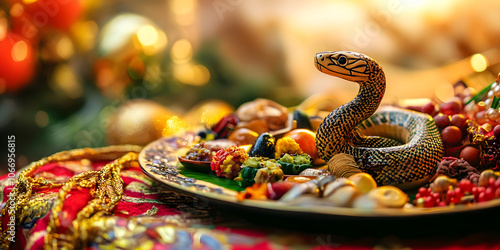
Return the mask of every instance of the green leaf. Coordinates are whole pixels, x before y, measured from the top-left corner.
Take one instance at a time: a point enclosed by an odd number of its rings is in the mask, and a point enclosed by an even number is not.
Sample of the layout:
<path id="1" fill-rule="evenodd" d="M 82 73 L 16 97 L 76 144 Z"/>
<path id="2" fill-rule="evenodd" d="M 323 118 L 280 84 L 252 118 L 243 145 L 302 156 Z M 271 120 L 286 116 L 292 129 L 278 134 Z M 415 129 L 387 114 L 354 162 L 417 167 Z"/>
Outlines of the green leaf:
<path id="1" fill-rule="evenodd" d="M 239 187 L 238 182 L 231 179 L 228 179 L 216 176 L 215 173 L 211 172 L 209 174 L 197 172 L 186 168 L 179 164 L 178 165 L 178 172 L 183 175 L 190 178 L 195 178 L 193 179 L 209 182 L 219 186 L 225 188 L 236 191 L 242 191 L 246 189 L 241 187 Z"/>

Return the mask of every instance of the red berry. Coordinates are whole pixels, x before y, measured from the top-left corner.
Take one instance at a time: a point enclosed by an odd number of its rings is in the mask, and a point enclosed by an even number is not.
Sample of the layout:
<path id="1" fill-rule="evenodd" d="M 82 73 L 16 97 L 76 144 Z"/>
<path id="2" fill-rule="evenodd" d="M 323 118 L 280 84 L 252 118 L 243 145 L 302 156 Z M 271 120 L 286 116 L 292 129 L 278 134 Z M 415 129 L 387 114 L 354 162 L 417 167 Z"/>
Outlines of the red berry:
<path id="1" fill-rule="evenodd" d="M 495 181 L 494 185 L 495 189 L 500 189 L 500 178 L 497 178 Z"/>
<path id="2" fill-rule="evenodd" d="M 472 192 L 473 184 L 470 180 L 464 179 L 462 179 L 458 184 L 458 185 L 464 193 L 470 193 Z"/>
<path id="3" fill-rule="evenodd" d="M 435 203 L 435 201 L 433 197 L 432 196 L 428 196 L 424 198 L 424 207 L 434 207 Z"/>
<path id="4" fill-rule="evenodd" d="M 427 189 L 423 187 L 420 187 L 418 191 L 418 194 L 422 195 L 420 196 L 422 197 L 427 196 L 429 194 Z"/>
<path id="5" fill-rule="evenodd" d="M 500 198 L 500 188 L 497 188 L 495 191 L 495 198 Z"/>
<path id="6" fill-rule="evenodd" d="M 479 192 L 478 198 L 479 199 L 477 199 L 479 203 L 489 201 L 489 200 L 486 194 L 484 193 L 486 192 L 481 192 L 480 194 Z"/>
<path id="7" fill-rule="evenodd" d="M 460 113 L 461 108 L 459 103 L 452 101 L 450 102 L 442 103 L 440 106 L 440 111 L 444 114 L 451 115 L 455 114 Z"/>
<path id="8" fill-rule="evenodd" d="M 447 191 L 446 196 L 446 201 L 447 203 L 451 203 L 451 200 L 454 196 L 454 191 L 450 189 L 450 190 Z"/>
<path id="9" fill-rule="evenodd" d="M 433 117 L 436 124 L 439 129 L 443 129 L 448 126 L 450 125 L 450 120 L 449 116 L 441 113 Z"/>
<path id="10" fill-rule="evenodd" d="M 477 198 L 480 193 L 484 192 L 485 188 L 483 187 L 473 187 L 472 190 L 472 194 L 475 195 L 473 196 Z"/>
<path id="11" fill-rule="evenodd" d="M 418 192 L 415 196 L 415 199 L 418 199 L 424 197 L 419 193 Z"/>
<path id="12" fill-rule="evenodd" d="M 460 129 L 463 130 L 465 129 L 467 124 L 467 120 L 465 116 L 461 114 L 455 114 L 451 116 L 451 119 L 450 124 L 456 126 Z"/>
<path id="13" fill-rule="evenodd" d="M 495 190 L 492 188 L 491 187 L 487 187 L 484 193 L 488 200 L 492 200 L 495 196 Z"/>
<path id="14" fill-rule="evenodd" d="M 457 199 L 455 197 L 451 197 L 450 200 L 449 204 L 457 204 Z"/>
<path id="15" fill-rule="evenodd" d="M 436 202 L 438 202 L 440 200 L 441 196 L 439 193 L 432 193 L 431 196 L 433 197 Z"/>
<path id="16" fill-rule="evenodd" d="M 500 138 L 500 125 L 496 125 L 493 130 L 493 135 L 498 138 Z"/>
<path id="17" fill-rule="evenodd" d="M 495 189 L 495 183 L 496 179 L 493 177 L 489 177 L 491 178 L 489 179 L 487 187 L 491 187 L 491 188 Z"/>
<path id="18" fill-rule="evenodd" d="M 454 192 L 454 196 L 456 200 L 460 202 L 462 197 L 464 196 L 464 194 L 460 187 L 456 187 L 458 188 L 455 188 Z"/>
<path id="19" fill-rule="evenodd" d="M 441 134 L 442 139 L 445 144 L 451 146 L 459 144 L 462 140 L 462 133 L 460 129 L 458 127 L 454 126 L 449 126 L 445 128 L 444 128 Z"/>
<path id="20" fill-rule="evenodd" d="M 442 207 L 443 207 L 447 206 L 447 203 L 443 201 L 440 201 L 437 205 L 437 206 Z"/>
<path id="21" fill-rule="evenodd" d="M 435 104 L 432 102 L 431 102 L 427 103 L 427 104 L 423 106 L 422 111 L 424 113 L 428 114 L 432 116 L 437 112 Z"/>

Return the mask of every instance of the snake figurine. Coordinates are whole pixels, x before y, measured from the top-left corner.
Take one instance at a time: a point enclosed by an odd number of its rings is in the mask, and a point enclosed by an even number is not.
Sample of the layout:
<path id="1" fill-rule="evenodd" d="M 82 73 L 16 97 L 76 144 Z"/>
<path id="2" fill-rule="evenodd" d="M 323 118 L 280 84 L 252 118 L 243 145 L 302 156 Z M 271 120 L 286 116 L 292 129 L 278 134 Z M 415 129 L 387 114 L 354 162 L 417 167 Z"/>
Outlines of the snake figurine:
<path id="1" fill-rule="evenodd" d="M 350 81 L 357 82 L 360 86 L 358 94 L 354 99 L 331 112 L 320 125 L 316 137 L 316 144 L 319 155 L 323 160 L 328 161 L 336 154 L 343 153 L 353 156 L 359 169 L 372 175 L 376 181 L 378 185 L 392 185 L 404 189 L 412 188 L 425 184 L 435 173 L 438 164 L 443 157 L 444 151 L 440 134 L 432 117 L 426 114 L 402 109 L 396 109 L 374 112 L 378 109 L 384 94 L 386 86 L 385 74 L 377 62 L 365 55 L 355 52 L 340 51 L 318 53 L 315 57 L 315 66 L 321 72 Z"/>

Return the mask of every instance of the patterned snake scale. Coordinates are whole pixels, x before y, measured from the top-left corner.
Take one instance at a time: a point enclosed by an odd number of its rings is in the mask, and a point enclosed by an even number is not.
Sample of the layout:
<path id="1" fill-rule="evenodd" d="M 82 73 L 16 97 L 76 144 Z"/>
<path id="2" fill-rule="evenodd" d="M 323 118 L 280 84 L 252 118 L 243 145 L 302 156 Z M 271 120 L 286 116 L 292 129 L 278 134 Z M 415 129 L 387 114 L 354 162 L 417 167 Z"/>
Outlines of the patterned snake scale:
<path id="1" fill-rule="evenodd" d="M 435 173 L 438 164 L 443 157 L 444 151 L 439 132 L 432 117 L 426 114 L 400 109 L 395 109 L 375 112 L 378 108 L 385 92 L 386 82 L 384 72 L 377 62 L 365 55 L 353 52 L 339 51 L 341 52 L 325 52 L 316 54 L 315 65 L 321 72 L 350 81 L 357 82 L 360 86 L 358 94 L 353 100 L 331 112 L 320 125 L 316 138 L 316 145 L 321 158 L 328 162 L 334 154 L 345 153 L 353 156 L 359 169 L 372 175 L 376 181 L 378 185 L 393 185 L 404 189 L 416 187 L 425 184 Z"/>

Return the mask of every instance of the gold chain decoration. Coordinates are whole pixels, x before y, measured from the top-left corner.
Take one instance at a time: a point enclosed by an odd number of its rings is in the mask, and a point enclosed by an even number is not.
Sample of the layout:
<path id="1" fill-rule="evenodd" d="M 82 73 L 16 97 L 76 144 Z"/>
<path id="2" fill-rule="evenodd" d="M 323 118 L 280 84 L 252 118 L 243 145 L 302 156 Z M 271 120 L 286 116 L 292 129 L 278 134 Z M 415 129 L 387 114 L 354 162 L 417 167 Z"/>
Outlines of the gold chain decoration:
<path id="1" fill-rule="evenodd" d="M 76 234 L 79 226 L 78 221 L 85 219 L 97 212 L 111 212 L 120 199 L 123 192 L 123 186 L 120 174 L 124 164 L 136 161 L 138 157 L 137 153 L 142 149 L 138 146 L 124 145 L 126 146 L 113 146 L 102 148 L 93 149 L 89 148 L 64 151 L 42 159 L 29 165 L 26 169 L 19 174 L 16 184 L 12 190 L 6 204 L 14 203 L 14 208 L 16 219 L 20 215 L 24 206 L 33 193 L 33 188 L 52 188 L 61 187 L 58 198 L 53 207 L 45 241 L 45 249 L 57 248 L 58 240 L 67 241 L 68 240 L 73 241 L 77 239 L 80 234 Z M 115 159 L 121 156 L 124 156 L 108 164 L 99 171 L 90 171 L 74 176 L 64 183 L 55 183 L 42 177 L 35 178 L 31 176 L 36 170 L 45 165 L 58 162 L 88 159 L 94 161 Z M 70 237 L 55 233 L 60 224 L 57 217 L 67 193 L 75 187 L 90 188 L 96 187 L 91 192 L 94 199 L 81 211 L 78 213 L 77 218 L 73 223 L 72 235 Z M 2 226 L 0 222 L 0 228 L 3 238 L 0 248 L 8 250 L 10 241 L 8 240 L 7 231 L 2 229 Z M 6 206 L 0 212 L 0 221 L 2 221 L 6 213 L 8 206 Z"/>

